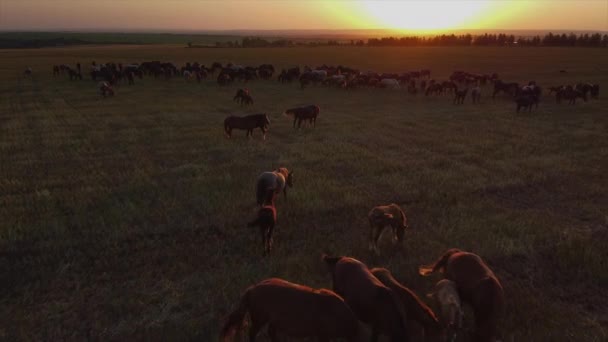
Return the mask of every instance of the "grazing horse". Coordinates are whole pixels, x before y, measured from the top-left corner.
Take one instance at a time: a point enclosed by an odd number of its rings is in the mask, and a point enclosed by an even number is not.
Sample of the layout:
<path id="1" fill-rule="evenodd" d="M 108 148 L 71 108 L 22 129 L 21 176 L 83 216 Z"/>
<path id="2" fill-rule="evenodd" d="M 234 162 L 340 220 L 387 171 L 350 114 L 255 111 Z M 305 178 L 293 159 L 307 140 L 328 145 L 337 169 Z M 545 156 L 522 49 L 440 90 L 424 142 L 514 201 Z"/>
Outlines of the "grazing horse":
<path id="1" fill-rule="evenodd" d="M 263 172 L 258 178 L 256 184 L 256 199 L 259 206 L 263 205 L 269 190 L 273 190 L 277 194 L 282 191 L 285 197 L 287 198 L 287 192 L 286 194 L 287 187 L 293 187 L 293 171 L 290 172 L 287 168 L 281 167 L 273 171 Z"/>
<path id="2" fill-rule="evenodd" d="M 408 228 L 406 216 L 401 208 L 396 204 L 392 203 L 385 206 L 375 206 L 368 214 L 368 218 L 370 226 L 369 250 L 374 251 L 379 254 L 377 243 L 385 227 L 389 225 L 392 229 L 393 235 L 393 242 L 395 243 L 402 242 L 405 230 Z"/>
<path id="3" fill-rule="evenodd" d="M 458 289 L 459 294 L 462 300 L 471 304 L 475 315 L 476 327 L 476 340 L 480 342 L 488 342 L 493 341 L 497 338 L 498 322 L 504 309 L 504 296 L 503 289 L 499 281 L 492 271 L 478 255 L 457 249 L 448 249 L 433 265 L 421 266 L 419 270 L 420 275 L 427 276 L 438 271 L 442 272 L 445 278 L 454 281 Z"/>
<path id="4" fill-rule="evenodd" d="M 561 103 L 561 99 L 567 99 L 569 104 L 573 105 L 576 103 L 576 99 L 578 98 L 582 98 L 586 103 L 587 101 L 587 97 L 585 93 L 575 89 L 571 86 L 566 86 L 561 90 L 556 93 L 556 101 L 557 103 Z"/>
<path id="5" fill-rule="evenodd" d="M 456 284 L 452 281 L 447 279 L 441 279 L 435 286 L 434 292 L 428 294 L 427 297 L 435 299 L 440 308 L 441 324 L 448 330 L 449 341 L 454 341 L 459 330 L 462 329 L 464 312 L 463 311 L 461 302 Z"/>
<path id="6" fill-rule="evenodd" d="M 302 121 L 308 120 L 311 125 L 316 128 L 316 120 L 318 115 L 320 111 L 319 107 L 315 105 L 309 105 L 309 106 L 287 109 L 283 114 L 287 116 L 291 115 L 294 117 L 293 128 L 295 128 L 297 120 L 298 126 L 300 129 Z"/>
<path id="7" fill-rule="evenodd" d="M 252 105 L 253 103 L 253 99 L 251 95 L 250 94 L 248 89 L 238 89 L 235 96 L 233 98 L 234 101 L 241 104 L 242 105 L 247 104 Z"/>
<path id="8" fill-rule="evenodd" d="M 256 114 L 248 115 L 244 117 L 232 116 L 227 117 L 224 121 L 224 127 L 225 133 L 228 138 L 231 138 L 231 134 L 233 129 L 247 130 L 247 137 L 252 136 L 254 128 L 260 128 L 263 134 L 263 141 L 266 137 L 266 132 L 269 130 L 270 120 L 267 114 L 261 113 L 263 114 Z"/>
<path id="9" fill-rule="evenodd" d="M 109 83 L 104 81 L 99 83 L 99 89 L 101 94 L 104 98 L 107 96 L 114 96 L 114 91 L 112 87 Z"/>
<path id="10" fill-rule="evenodd" d="M 272 238 L 274 227 L 276 223 L 277 215 L 276 208 L 274 204 L 274 199 L 276 195 L 273 189 L 269 189 L 267 192 L 266 198 L 262 206 L 258 211 L 256 219 L 248 223 L 248 227 L 252 227 L 259 226 L 264 248 L 263 256 L 269 255 L 272 249 L 273 240 Z"/>
<path id="11" fill-rule="evenodd" d="M 531 112 L 532 108 L 536 102 L 534 98 L 532 96 L 526 95 L 524 96 L 519 96 L 519 97 L 515 99 L 516 105 L 516 112 L 519 113 L 521 108 L 528 111 L 529 112 Z"/>
<path id="12" fill-rule="evenodd" d="M 463 104 L 465 99 L 468 92 L 468 88 L 463 89 L 465 90 L 455 90 L 455 97 L 453 103 L 456 104 Z"/>
<path id="13" fill-rule="evenodd" d="M 374 276 L 395 293 L 401 302 L 407 315 L 407 327 L 410 337 L 416 335 L 416 340 L 420 340 L 424 336 L 424 341 L 440 341 L 443 333 L 442 327 L 433 310 L 429 307 L 412 291 L 397 281 L 393 276 L 390 271 L 384 268 L 375 268 L 370 271 Z"/>
<path id="14" fill-rule="evenodd" d="M 342 338 L 349 342 L 355 342 L 363 331 L 359 322 L 353 312 L 341 297 L 332 291 L 325 289 L 315 289 L 276 278 L 270 278 L 250 287 L 246 290 L 240 301 L 238 308 L 229 315 L 221 331 L 220 337 L 223 342 L 229 341 L 236 331 L 242 327 L 247 313 L 249 313 L 251 324 L 249 331 L 249 342 L 255 342 L 258 334 L 263 327 L 268 326 L 268 334 L 272 342 L 279 341 L 278 333 L 293 337 L 315 337 L 320 341 Z"/>
<path id="15" fill-rule="evenodd" d="M 517 83 L 511 82 L 513 83 L 507 83 L 500 80 L 496 80 L 494 83 L 494 89 L 492 97 L 495 98 L 495 96 L 501 92 L 503 92 L 507 94 L 515 97 L 519 88 L 519 84 Z"/>
<path id="16" fill-rule="evenodd" d="M 353 311 L 360 321 L 372 325 L 372 342 L 377 341 L 379 334 L 389 335 L 392 342 L 402 342 L 409 341 L 408 333 L 405 324 L 405 312 L 396 294 L 373 275 L 365 264 L 353 258 L 347 257 L 331 257 L 323 255 L 323 259 L 328 266 L 333 280 L 333 290 L 342 297 Z"/>

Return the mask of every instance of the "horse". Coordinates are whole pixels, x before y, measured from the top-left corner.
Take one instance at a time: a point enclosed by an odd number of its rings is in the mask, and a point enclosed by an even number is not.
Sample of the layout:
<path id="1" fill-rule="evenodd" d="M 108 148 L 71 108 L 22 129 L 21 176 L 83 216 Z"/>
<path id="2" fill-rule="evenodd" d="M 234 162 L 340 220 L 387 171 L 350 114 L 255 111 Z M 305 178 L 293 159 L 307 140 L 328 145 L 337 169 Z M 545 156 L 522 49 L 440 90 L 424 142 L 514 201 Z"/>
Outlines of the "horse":
<path id="1" fill-rule="evenodd" d="M 250 94 L 248 89 L 238 89 L 235 96 L 233 97 L 233 101 L 242 104 L 240 105 L 249 104 L 249 105 L 253 104 L 253 99 L 251 95 Z"/>
<path id="2" fill-rule="evenodd" d="M 456 104 L 463 104 L 465 99 L 468 92 L 468 88 L 463 89 L 465 90 L 455 90 L 455 97 L 453 103 Z"/>
<path id="3" fill-rule="evenodd" d="M 257 204 L 261 206 L 263 205 L 269 190 L 273 190 L 277 194 L 282 191 L 285 197 L 287 198 L 287 187 L 293 187 L 293 171 L 290 172 L 286 167 L 279 167 L 277 170 L 264 172 L 258 177 L 256 184 L 256 198 Z"/>
<path id="4" fill-rule="evenodd" d="M 438 95 L 442 93 L 443 92 L 443 88 L 442 84 L 436 83 L 430 83 L 425 92 L 425 96 L 434 95 Z"/>
<path id="5" fill-rule="evenodd" d="M 585 93 L 575 89 L 571 86 L 566 86 L 561 90 L 556 93 L 556 101 L 557 103 L 561 103 L 561 99 L 567 99 L 569 104 L 573 105 L 576 103 L 576 99 L 578 98 L 582 98 L 586 103 L 587 101 L 587 97 Z"/>
<path id="6" fill-rule="evenodd" d="M 529 112 L 531 112 L 533 106 L 538 104 L 538 101 L 535 96 L 531 95 L 520 95 L 515 99 L 516 105 L 516 112 L 519 113 L 521 108 L 528 111 Z"/>
<path id="7" fill-rule="evenodd" d="M 276 195 L 273 189 L 269 189 L 267 192 L 266 198 L 261 208 L 259 208 L 256 219 L 248 223 L 248 227 L 259 227 L 264 247 L 263 257 L 271 253 L 273 240 L 272 236 L 275 224 L 276 224 L 277 216 L 276 208 L 274 204 L 274 199 Z"/>
<path id="8" fill-rule="evenodd" d="M 427 297 L 435 299 L 440 309 L 441 322 L 444 328 L 448 330 L 449 341 L 455 341 L 457 336 L 458 331 L 462 329 L 463 325 L 463 318 L 464 314 L 460 298 L 456 284 L 452 281 L 447 279 L 441 279 L 435 286 L 434 292 L 427 294 Z"/>
<path id="9" fill-rule="evenodd" d="M 287 109 L 283 114 L 287 116 L 293 115 L 294 119 L 293 124 L 293 128 L 295 128 L 297 120 L 298 126 L 299 129 L 303 120 L 309 120 L 309 123 L 316 127 L 316 120 L 318 115 L 320 111 L 319 107 L 315 105 L 309 105 L 309 106 Z"/>
<path id="10" fill-rule="evenodd" d="M 501 92 L 503 92 L 512 96 L 516 96 L 517 92 L 519 88 L 519 84 L 517 83 L 511 82 L 513 83 L 507 83 L 500 80 L 495 80 L 494 85 L 494 89 L 492 97 L 495 98 L 495 96 Z"/>
<path id="11" fill-rule="evenodd" d="M 392 203 L 384 206 L 377 206 L 371 209 L 368 214 L 368 218 L 370 225 L 369 250 L 374 251 L 379 255 L 379 251 L 377 245 L 379 239 L 385 227 L 389 226 L 392 228 L 394 244 L 402 242 L 405 230 L 408 228 L 406 216 L 401 208 L 396 204 Z"/>
<path id="12" fill-rule="evenodd" d="M 333 290 L 344 299 L 360 321 L 371 325 L 372 331 L 372 341 L 377 341 L 379 334 L 389 335 L 392 342 L 410 341 L 405 323 L 405 312 L 396 294 L 373 275 L 365 264 L 353 258 L 340 256 L 335 258 L 323 255 L 322 259 L 327 265 L 332 276 Z"/>
<path id="13" fill-rule="evenodd" d="M 231 134 L 233 129 L 247 130 L 247 137 L 252 136 L 254 128 L 260 128 L 263 134 L 263 141 L 266 137 L 266 132 L 269 130 L 270 120 L 267 114 L 261 113 L 263 114 L 256 114 L 248 115 L 244 117 L 232 116 L 227 117 L 224 121 L 224 129 L 225 135 L 229 138 L 231 138 Z"/>
<path id="14" fill-rule="evenodd" d="M 397 281 L 393 276 L 390 271 L 384 268 L 374 268 L 370 270 L 374 276 L 395 293 L 401 302 L 407 315 L 407 327 L 410 337 L 415 336 L 417 340 L 422 340 L 423 335 L 425 341 L 440 341 L 444 330 L 432 309 L 428 306 L 412 291 Z"/>
<path id="15" fill-rule="evenodd" d="M 332 291 L 325 289 L 315 289 L 276 278 L 269 278 L 249 287 L 241 298 L 237 309 L 229 314 L 221 330 L 220 339 L 224 342 L 229 341 L 236 331 L 243 326 L 245 316 L 249 313 L 251 324 L 249 331 L 249 341 L 254 342 L 261 329 L 268 325 L 268 334 L 272 342 L 279 341 L 279 333 L 292 337 L 315 337 L 320 341 L 342 338 L 349 342 L 356 342 L 360 334 L 364 331 L 352 310 L 339 295 Z"/>
<path id="16" fill-rule="evenodd" d="M 479 103 L 481 98 L 481 87 L 477 86 L 472 89 L 471 94 L 472 101 L 475 105 L 475 103 Z"/>
<path id="17" fill-rule="evenodd" d="M 427 276 L 440 270 L 446 279 L 454 281 L 458 289 L 459 294 L 462 300 L 471 304 L 475 315 L 476 327 L 475 333 L 477 341 L 482 342 L 494 341 L 497 337 L 497 325 L 504 309 L 504 293 L 501 283 L 492 271 L 478 255 L 457 249 L 448 249 L 434 264 L 419 266 L 419 275 Z"/>
<path id="18" fill-rule="evenodd" d="M 104 81 L 99 83 L 99 89 L 101 94 L 104 98 L 107 96 L 114 96 L 114 94 L 115 94 L 113 89 L 109 83 Z"/>

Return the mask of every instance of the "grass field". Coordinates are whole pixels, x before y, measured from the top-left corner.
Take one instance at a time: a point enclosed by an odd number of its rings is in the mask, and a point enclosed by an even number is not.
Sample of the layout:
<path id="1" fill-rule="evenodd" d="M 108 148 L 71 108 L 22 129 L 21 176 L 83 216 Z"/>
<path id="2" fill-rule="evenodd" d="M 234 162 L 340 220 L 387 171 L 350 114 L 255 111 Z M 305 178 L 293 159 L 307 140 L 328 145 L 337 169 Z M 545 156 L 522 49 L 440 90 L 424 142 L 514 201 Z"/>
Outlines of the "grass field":
<path id="1" fill-rule="evenodd" d="M 252 108 L 241 108 L 231 100 L 237 86 L 221 89 L 211 80 L 202 84 L 148 79 L 117 89 L 117 96 L 103 100 L 90 80 L 75 82 L 52 77 L 51 66 L 59 63 L 164 60 L 182 64 L 188 61 L 288 65 L 344 64 L 365 70 L 402 71 L 430 68 L 435 79 L 444 79 L 455 69 L 487 73 L 498 72 L 504 80 L 523 82 L 535 79 L 542 86 L 589 81 L 608 87 L 608 53 L 607 49 L 397 48 L 186 49 L 179 46 L 111 46 L 0 52 L 0 339 L 13 341 L 152 340 L 215 340 L 224 316 L 234 308 L 244 288 L 265 278 L 278 277 L 316 287 L 331 287 L 331 280 L 319 258 L 322 252 L 354 256 L 373 266 L 385 266 L 421 296 L 430 290 L 437 278 L 419 278 L 416 267 L 434 260 L 447 248 L 456 247 L 481 254 L 504 284 L 508 307 L 502 326 L 504 341 L 604 341 L 608 340 L 608 102 L 607 97 L 573 106 L 557 105 L 547 95 L 533 114 L 516 114 L 512 103 L 503 98 L 491 101 L 486 94 L 481 105 L 452 106 L 451 97 L 412 97 L 401 91 L 361 89 L 350 92 L 324 88 L 301 89 L 268 80 L 248 84 L 256 102 Z M 274 255 L 264 260 L 258 235 L 245 226 L 255 213 L 254 184 L 259 173 L 283 165 L 294 171 L 295 183 L 288 199 L 279 197 Z M 396 202 L 406 210 L 411 227 L 401 252 L 392 250 L 388 238 L 382 240 L 383 256 L 373 257 L 367 250 L 367 213 L 374 205 Z M 229 141 L 221 133 L 224 116 L 267 111 L 273 120 L 266 142 L 257 131 L 251 140 L 238 130 Z M 287 108 L 313 102 L 321 107 L 316 129 L 292 130 L 290 120 L 280 114 Z M 34 68 L 34 79 L 26 80 L 20 76 L 27 66 Z"/>

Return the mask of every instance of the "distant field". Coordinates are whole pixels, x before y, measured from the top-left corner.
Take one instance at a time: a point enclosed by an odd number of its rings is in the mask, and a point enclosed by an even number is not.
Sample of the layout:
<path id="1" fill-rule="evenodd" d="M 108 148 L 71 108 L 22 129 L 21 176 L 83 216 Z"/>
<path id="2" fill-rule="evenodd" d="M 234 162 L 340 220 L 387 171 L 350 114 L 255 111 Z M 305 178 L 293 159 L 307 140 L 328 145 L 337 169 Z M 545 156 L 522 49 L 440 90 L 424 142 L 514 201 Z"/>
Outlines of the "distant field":
<path id="1" fill-rule="evenodd" d="M 216 340 L 222 320 L 236 305 L 244 288 L 265 278 L 278 277 L 316 287 L 331 287 L 331 280 L 319 258 L 322 252 L 353 256 L 373 266 L 384 266 L 423 297 L 438 278 L 419 278 L 416 267 L 434 260 L 447 248 L 456 247 L 478 253 L 493 267 L 505 288 L 508 309 L 502 325 L 504 341 L 606 341 L 608 337 L 608 109 L 608 53 L 607 49 L 395 48 L 184 49 L 182 45 L 120 46 L 0 51 L 0 323 L 0 340 L 67 340 Z M 216 61 L 255 65 L 272 62 L 276 66 L 342 64 L 365 70 L 400 72 L 430 68 L 435 79 L 444 80 L 454 69 L 499 74 L 504 80 L 522 82 L 536 80 L 542 87 L 587 81 L 601 84 L 600 100 L 559 106 L 547 95 L 533 114 L 515 114 L 514 104 L 502 97 L 492 101 L 484 88 L 483 104 L 454 106 L 451 97 L 413 97 L 402 91 L 373 89 L 343 90 L 282 85 L 273 80 L 247 83 L 256 103 L 252 108 L 241 108 L 231 100 L 240 84 L 220 89 L 212 79 L 198 85 L 179 78 L 168 81 L 147 78 L 131 86 L 120 86 L 114 98 L 102 99 L 90 78 L 77 82 L 52 77 L 52 64 L 81 62 L 86 71 L 91 61 L 139 62 L 148 60 L 212 63 Z M 245 226 L 255 213 L 254 183 L 259 173 L 283 165 L 295 171 L 295 184 L 287 199 L 279 197 L 274 255 L 263 260 L 257 233 Z M 372 206 L 393 202 L 401 204 L 413 229 L 406 234 L 403 252 L 392 252 L 387 238 L 382 240 L 384 255 L 375 259 L 367 252 L 368 225 L 366 215 Z M 222 122 L 228 114 L 268 112 L 272 121 L 267 141 L 262 141 L 258 130 L 249 141 L 240 130 L 229 140 L 223 137 Z M 292 130 L 290 120 L 280 114 L 287 108 L 313 102 L 321 107 L 316 129 Z M 27 66 L 34 68 L 33 80 L 23 79 L 22 72 Z"/>

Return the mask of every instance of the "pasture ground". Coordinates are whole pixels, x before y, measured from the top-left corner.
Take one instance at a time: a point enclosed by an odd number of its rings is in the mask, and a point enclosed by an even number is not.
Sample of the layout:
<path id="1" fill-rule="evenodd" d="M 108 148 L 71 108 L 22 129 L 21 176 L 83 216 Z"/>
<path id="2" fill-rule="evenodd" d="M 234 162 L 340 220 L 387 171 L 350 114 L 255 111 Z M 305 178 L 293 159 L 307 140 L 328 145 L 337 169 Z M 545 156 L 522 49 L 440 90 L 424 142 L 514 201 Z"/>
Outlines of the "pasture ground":
<path id="1" fill-rule="evenodd" d="M 322 252 L 354 256 L 373 266 L 385 266 L 421 296 L 430 290 L 437 278 L 419 278 L 416 267 L 435 260 L 446 248 L 458 247 L 484 256 L 504 284 L 508 307 L 502 327 L 505 341 L 605 341 L 608 337 L 608 112 L 608 49 L 516 48 L 325 48 L 264 49 L 186 49 L 181 46 L 110 46 L 100 47 L 0 51 L 0 340 L 215 340 L 224 316 L 234 308 L 244 288 L 265 278 L 278 277 L 315 287 L 331 287 L 331 280 L 319 258 Z M 212 79 L 199 85 L 177 78 L 170 81 L 148 79 L 117 88 L 117 96 L 102 100 L 93 81 L 70 82 L 66 77 L 52 78 L 51 65 L 81 62 L 85 71 L 91 62 L 196 61 L 208 65 L 215 61 L 254 65 L 273 62 L 276 66 L 342 64 L 365 70 L 397 72 L 430 68 L 438 81 L 458 69 L 483 73 L 498 72 L 504 81 L 536 81 L 542 86 L 589 81 L 601 84 L 600 99 L 572 106 L 558 105 L 545 94 L 539 109 L 529 114 L 516 114 L 514 104 L 502 97 L 493 102 L 485 89 L 481 105 L 453 106 L 451 97 L 410 96 L 401 91 L 362 89 L 350 91 L 282 85 L 273 80 L 248 83 L 256 105 L 242 109 L 231 100 L 238 85 L 220 89 Z M 255 213 L 254 182 L 259 173 L 282 165 L 294 170 L 295 184 L 286 198 L 278 198 L 278 221 L 273 257 L 263 259 L 258 234 L 245 226 Z M 382 239 L 383 257 L 372 257 L 367 250 L 368 223 L 365 216 L 372 206 L 392 202 L 403 205 L 411 225 L 402 251 L 393 251 L 387 238 Z M 229 140 L 223 136 L 222 123 L 225 115 L 268 112 L 273 122 L 266 142 L 257 130 L 249 141 L 240 130 Z M 313 102 L 322 108 L 316 129 L 292 130 L 290 120 L 280 114 L 287 108 Z M 23 79 L 22 72 L 28 65 L 34 69 L 33 79 Z"/>

